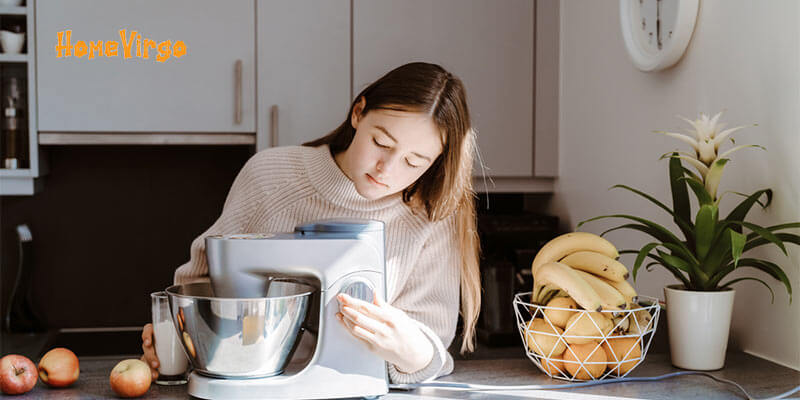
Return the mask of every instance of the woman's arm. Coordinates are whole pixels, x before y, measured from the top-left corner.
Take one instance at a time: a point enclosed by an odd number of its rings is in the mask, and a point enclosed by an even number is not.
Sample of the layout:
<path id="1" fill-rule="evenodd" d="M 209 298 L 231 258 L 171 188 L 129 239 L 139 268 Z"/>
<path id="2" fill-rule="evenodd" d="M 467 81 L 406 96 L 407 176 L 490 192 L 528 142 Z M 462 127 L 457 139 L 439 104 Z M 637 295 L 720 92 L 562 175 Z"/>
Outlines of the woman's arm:
<path id="1" fill-rule="evenodd" d="M 408 373 L 399 370 L 393 365 L 389 366 L 390 379 L 396 383 L 412 383 L 431 379 L 450 374 L 453 368 L 453 359 L 447 350 L 454 338 L 458 318 L 460 299 L 460 280 L 461 260 L 455 227 L 455 218 L 452 216 L 435 224 L 433 231 L 426 243 L 410 276 L 394 300 L 393 305 L 402 310 L 417 323 L 434 348 L 433 357 L 430 363 L 420 370 Z"/>

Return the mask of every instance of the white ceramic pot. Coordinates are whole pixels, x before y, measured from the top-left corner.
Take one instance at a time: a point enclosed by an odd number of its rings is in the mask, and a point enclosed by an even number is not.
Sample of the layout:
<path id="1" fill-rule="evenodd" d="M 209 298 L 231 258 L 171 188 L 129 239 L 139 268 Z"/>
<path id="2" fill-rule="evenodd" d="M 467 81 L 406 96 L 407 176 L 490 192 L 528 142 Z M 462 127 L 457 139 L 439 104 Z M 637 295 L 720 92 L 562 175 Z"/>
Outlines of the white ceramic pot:
<path id="1" fill-rule="evenodd" d="M 0 30 L 0 44 L 4 53 L 13 54 L 19 54 L 24 46 L 25 40 L 25 33 L 18 33 L 4 30 Z"/>
<path id="2" fill-rule="evenodd" d="M 680 368 L 694 370 L 717 370 L 724 366 L 731 321 L 735 291 L 731 289 L 713 292 L 693 291 L 685 290 L 683 285 L 671 285 L 664 288 L 665 295 L 671 358 L 672 365 Z"/>

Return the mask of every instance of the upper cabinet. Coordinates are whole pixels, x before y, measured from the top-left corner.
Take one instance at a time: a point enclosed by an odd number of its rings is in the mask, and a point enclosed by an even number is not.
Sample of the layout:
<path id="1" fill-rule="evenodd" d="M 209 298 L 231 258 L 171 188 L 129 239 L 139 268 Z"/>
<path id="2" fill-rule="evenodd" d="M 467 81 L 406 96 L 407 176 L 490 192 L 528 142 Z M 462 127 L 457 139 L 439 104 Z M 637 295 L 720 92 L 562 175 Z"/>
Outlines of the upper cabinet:
<path id="1" fill-rule="evenodd" d="M 535 2 L 529 0 L 355 0 L 353 6 L 353 90 L 355 96 L 371 82 L 395 67 L 414 60 L 437 63 L 461 78 L 465 84 L 473 123 L 478 131 L 478 147 L 487 175 L 495 177 L 534 177 L 534 171 L 534 8 Z M 476 161 L 475 175 L 483 174 Z"/>
<path id="2" fill-rule="evenodd" d="M 350 102 L 350 0 L 267 0 L 257 2 L 258 112 L 257 149 L 274 146 L 297 145 L 326 135 L 347 118 Z"/>
<path id="3" fill-rule="evenodd" d="M 255 133 L 255 1 L 157 0 L 120 1 L 95 0 L 39 1 L 36 15 L 39 132 L 234 132 Z"/>

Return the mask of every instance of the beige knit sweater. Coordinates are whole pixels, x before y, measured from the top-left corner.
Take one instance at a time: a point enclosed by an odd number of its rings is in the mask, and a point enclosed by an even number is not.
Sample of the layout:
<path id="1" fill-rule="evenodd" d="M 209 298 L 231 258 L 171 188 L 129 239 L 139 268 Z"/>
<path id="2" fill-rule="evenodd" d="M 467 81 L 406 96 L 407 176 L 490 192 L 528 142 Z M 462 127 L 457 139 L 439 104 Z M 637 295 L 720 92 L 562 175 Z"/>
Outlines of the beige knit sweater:
<path id="1" fill-rule="evenodd" d="M 208 270 L 204 242 L 205 236 L 218 234 L 292 231 L 297 224 L 312 220 L 337 217 L 375 219 L 385 222 L 387 301 L 415 320 L 434 346 L 434 358 L 424 369 L 408 374 L 400 372 L 392 364 L 388 365 L 390 380 L 396 383 L 414 383 L 452 373 L 453 360 L 447 350 L 454 337 L 459 308 L 460 258 L 453 217 L 433 223 L 421 216 L 413 214 L 398 194 L 375 200 L 368 200 L 359 195 L 354 185 L 339 168 L 326 145 L 315 147 L 296 146 L 271 148 L 259 152 L 252 157 L 238 174 L 226 199 L 221 216 L 211 227 L 192 242 L 189 261 L 176 270 L 174 280 L 178 284 L 207 279 Z"/>

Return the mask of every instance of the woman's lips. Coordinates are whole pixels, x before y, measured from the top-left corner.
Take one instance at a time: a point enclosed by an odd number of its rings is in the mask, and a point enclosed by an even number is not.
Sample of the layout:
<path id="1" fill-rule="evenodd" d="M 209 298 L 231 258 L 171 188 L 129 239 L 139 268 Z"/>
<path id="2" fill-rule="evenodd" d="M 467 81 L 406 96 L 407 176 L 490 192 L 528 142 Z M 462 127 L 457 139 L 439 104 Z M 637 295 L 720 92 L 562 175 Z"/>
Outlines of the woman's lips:
<path id="1" fill-rule="evenodd" d="M 366 175 L 371 182 L 378 185 L 386 187 L 388 187 L 388 185 L 386 185 L 383 183 L 378 181 L 369 174 L 366 174 Z"/>

